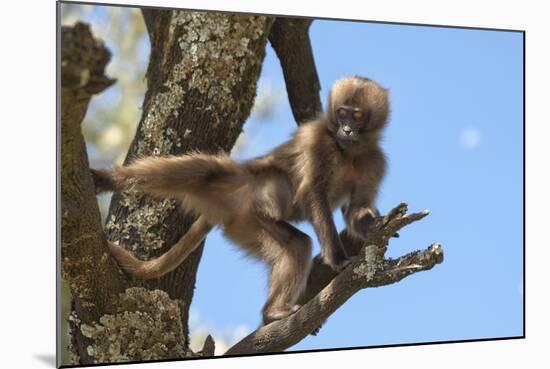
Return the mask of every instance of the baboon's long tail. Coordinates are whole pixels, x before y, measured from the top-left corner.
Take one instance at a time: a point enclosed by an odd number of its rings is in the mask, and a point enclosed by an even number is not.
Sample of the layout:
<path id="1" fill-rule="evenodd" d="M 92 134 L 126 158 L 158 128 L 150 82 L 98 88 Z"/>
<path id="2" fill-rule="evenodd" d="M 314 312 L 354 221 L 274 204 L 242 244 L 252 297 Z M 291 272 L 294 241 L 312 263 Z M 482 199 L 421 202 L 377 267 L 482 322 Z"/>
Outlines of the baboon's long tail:
<path id="1" fill-rule="evenodd" d="M 204 193 L 210 190 L 219 190 L 228 191 L 236 188 L 246 180 L 246 170 L 238 164 L 225 155 L 211 155 L 195 153 L 190 155 L 162 157 L 149 157 L 140 159 L 126 166 L 109 169 L 91 169 L 95 184 L 97 193 L 108 191 L 119 191 L 133 189 L 150 193 L 159 196 L 173 196 L 179 193 L 198 192 Z"/>
<path id="2" fill-rule="evenodd" d="M 201 215 L 185 234 L 165 253 L 158 258 L 147 261 L 143 261 L 138 259 L 122 247 L 109 241 L 109 249 L 121 268 L 130 275 L 139 279 L 149 279 L 158 278 L 167 273 L 173 270 L 186 259 L 189 254 L 196 249 L 196 248 L 209 232 L 213 226 L 207 223 Z"/>

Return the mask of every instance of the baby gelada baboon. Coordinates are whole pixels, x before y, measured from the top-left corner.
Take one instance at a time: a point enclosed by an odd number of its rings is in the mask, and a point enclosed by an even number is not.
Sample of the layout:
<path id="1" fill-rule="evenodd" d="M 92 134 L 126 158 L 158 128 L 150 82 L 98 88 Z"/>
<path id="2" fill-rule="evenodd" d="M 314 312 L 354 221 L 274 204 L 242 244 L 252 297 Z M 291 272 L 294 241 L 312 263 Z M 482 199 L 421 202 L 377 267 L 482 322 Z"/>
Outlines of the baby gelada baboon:
<path id="1" fill-rule="evenodd" d="M 387 90 L 371 80 L 356 76 L 337 80 L 329 95 L 327 111 L 314 120 L 301 125 L 291 139 L 264 156 L 241 163 L 231 160 L 228 156 L 193 153 L 177 156 L 141 158 L 128 165 L 105 170 L 92 170 L 97 192 L 131 190 L 142 191 L 158 197 L 170 197 L 180 199 L 184 208 L 195 212 L 199 216 L 187 233 L 168 251 L 157 259 L 142 262 L 118 244 L 109 243 L 110 250 L 122 268 L 131 275 L 143 279 L 157 278 L 177 267 L 200 243 L 214 226 L 221 225 L 225 236 L 243 248 L 247 254 L 257 257 L 269 265 L 269 294 L 263 310 L 264 323 L 284 318 L 300 308 L 295 303 L 305 286 L 311 263 L 311 239 L 290 223 L 300 221 L 310 221 L 321 244 L 323 261 L 338 272 L 349 263 L 331 215 L 334 209 L 343 207 L 348 229 L 353 237 L 365 238 L 367 229 L 374 216 L 374 203 L 386 166 L 385 156 L 379 145 L 381 134 L 387 123 L 389 107 Z"/>

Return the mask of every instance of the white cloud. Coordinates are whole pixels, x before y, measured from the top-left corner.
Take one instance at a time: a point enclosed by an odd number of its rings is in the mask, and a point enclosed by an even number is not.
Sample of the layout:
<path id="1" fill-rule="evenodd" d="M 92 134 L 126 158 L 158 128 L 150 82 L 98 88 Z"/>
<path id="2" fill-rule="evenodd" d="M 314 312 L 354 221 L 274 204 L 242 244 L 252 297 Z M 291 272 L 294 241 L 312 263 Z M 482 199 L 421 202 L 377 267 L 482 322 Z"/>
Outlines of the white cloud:
<path id="1" fill-rule="evenodd" d="M 463 129 L 460 133 L 459 138 L 459 143 L 460 147 L 468 151 L 471 151 L 479 147 L 481 142 L 481 133 L 479 129 L 471 127 Z"/>
<path id="2" fill-rule="evenodd" d="M 215 344 L 215 356 L 223 355 L 229 348 L 253 331 L 254 330 L 247 326 L 242 324 L 235 327 L 231 327 L 221 330 L 216 328 L 205 322 L 201 321 L 200 314 L 196 309 L 191 309 L 189 318 L 190 332 L 190 348 L 195 352 L 201 351 L 206 338 L 209 334 L 213 337 Z"/>

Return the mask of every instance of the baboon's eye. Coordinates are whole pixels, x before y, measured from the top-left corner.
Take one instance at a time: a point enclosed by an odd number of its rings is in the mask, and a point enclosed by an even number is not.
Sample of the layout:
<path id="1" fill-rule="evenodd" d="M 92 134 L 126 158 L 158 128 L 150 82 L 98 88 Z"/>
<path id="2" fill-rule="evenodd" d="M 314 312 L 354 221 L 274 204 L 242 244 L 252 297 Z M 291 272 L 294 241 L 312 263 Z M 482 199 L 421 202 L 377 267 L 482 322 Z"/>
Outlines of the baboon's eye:
<path id="1" fill-rule="evenodd" d="M 337 111 L 337 115 L 341 118 L 343 118 L 347 116 L 347 111 L 345 109 L 341 108 L 340 107 Z"/>
<path id="2" fill-rule="evenodd" d="M 355 121 L 361 121 L 363 117 L 363 112 L 361 111 L 357 111 L 353 112 L 352 116 Z"/>

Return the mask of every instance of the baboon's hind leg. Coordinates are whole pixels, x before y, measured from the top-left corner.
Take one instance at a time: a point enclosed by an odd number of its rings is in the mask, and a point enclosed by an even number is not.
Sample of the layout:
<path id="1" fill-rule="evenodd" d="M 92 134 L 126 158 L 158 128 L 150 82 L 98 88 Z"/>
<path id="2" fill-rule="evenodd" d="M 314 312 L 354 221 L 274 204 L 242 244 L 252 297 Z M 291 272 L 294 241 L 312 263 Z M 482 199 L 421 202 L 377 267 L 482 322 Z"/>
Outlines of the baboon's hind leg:
<path id="1" fill-rule="evenodd" d="M 260 220 L 262 230 L 260 252 L 262 257 L 270 264 L 269 289 L 268 298 L 263 310 L 263 318 L 264 324 L 281 319 L 295 312 L 299 307 L 296 302 L 306 283 L 311 263 L 311 240 L 309 236 L 284 221 L 274 221 Z"/>

